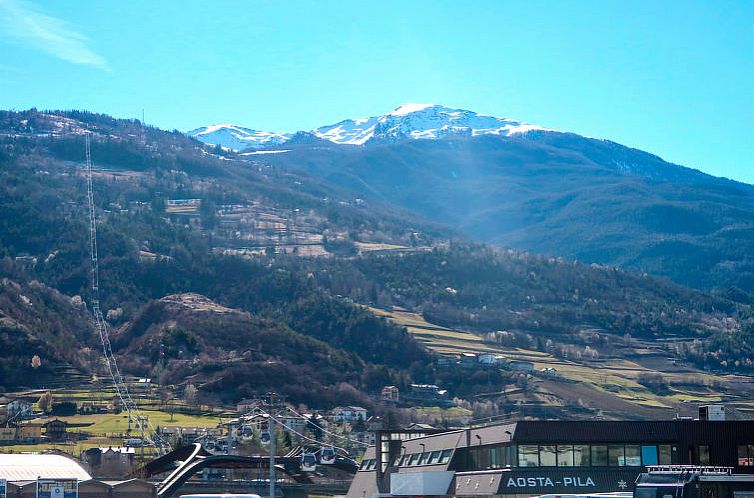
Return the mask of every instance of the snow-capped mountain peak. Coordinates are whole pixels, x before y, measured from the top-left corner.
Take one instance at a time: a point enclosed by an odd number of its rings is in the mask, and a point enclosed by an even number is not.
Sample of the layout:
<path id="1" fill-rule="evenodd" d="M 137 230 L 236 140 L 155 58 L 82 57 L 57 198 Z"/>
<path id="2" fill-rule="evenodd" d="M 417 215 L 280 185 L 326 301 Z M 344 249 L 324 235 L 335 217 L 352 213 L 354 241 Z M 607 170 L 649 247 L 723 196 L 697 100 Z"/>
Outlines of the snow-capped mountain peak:
<path id="1" fill-rule="evenodd" d="M 410 114 L 414 112 L 420 111 L 428 107 L 433 107 L 437 104 L 425 104 L 407 103 L 399 106 L 393 111 L 388 114 L 395 116 L 404 116 Z"/>
<path id="2" fill-rule="evenodd" d="M 472 111 L 451 108 L 436 104 L 405 103 L 387 114 L 357 119 L 347 119 L 331 125 L 323 126 L 310 132 L 317 137 L 339 144 L 362 145 L 370 141 L 394 141 L 406 139 L 438 139 L 449 135 L 464 136 L 495 135 L 509 136 L 536 130 L 551 131 L 544 128 L 510 119 L 481 114 Z M 217 144 L 237 150 L 267 148 L 274 147 L 291 138 L 294 134 L 257 131 L 230 124 L 207 126 L 188 132 L 188 134 L 206 143 Z"/>
<path id="3" fill-rule="evenodd" d="M 360 145 L 370 140 L 380 140 L 391 141 L 403 139 L 436 139 L 449 135 L 475 136 L 482 135 L 502 135 L 507 136 L 535 130 L 547 130 L 541 127 L 514 120 L 485 115 L 462 109 L 455 109 L 435 104 L 423 104 L 407 103 L 399 106 L 389 114 L 361 119 L 348 119 L 335 124 L 319 128 L 313 131 L 319 137 L 336 143 Z"/>
<path id="4" fill-rule="evenodd" d="M 219 145 L 236 150 L 243 150 L 249 148 L 264 148 L 278 145 L 288 140 L 292 134 L 261 131 L 246 128 L 232 124 L 218 124 L 199 128 L 187 132 L 187 134 L 203 142 L 215 145 Z"/>

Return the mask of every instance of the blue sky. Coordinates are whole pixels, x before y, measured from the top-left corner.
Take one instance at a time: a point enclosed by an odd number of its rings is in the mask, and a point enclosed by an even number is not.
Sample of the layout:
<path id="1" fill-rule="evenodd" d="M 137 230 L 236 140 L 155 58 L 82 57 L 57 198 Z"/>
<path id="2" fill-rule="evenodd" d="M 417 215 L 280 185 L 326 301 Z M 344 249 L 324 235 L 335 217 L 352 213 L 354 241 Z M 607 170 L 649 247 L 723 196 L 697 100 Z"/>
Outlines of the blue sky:
<path id="1" fill-rule="evenodd" d="M 754 184 L 754 1 L 526 1 L 382 1 L 378 2 L 328 1 L 243 1 L 233 2 L 130 0 L 126 2 L 74 0 L 48 1 L 0 0 L 0 109 L 73 108 L 139 118 L 144 108 L 147 122 L 163 128 L 184 130 L 225 121 L 274 132 L 308 129 L 345 118 L 382 114 L 405 102 L 433 102 L 521 120 L 538 125 L 611 140 L 659 154 L 663 159 Z"/>

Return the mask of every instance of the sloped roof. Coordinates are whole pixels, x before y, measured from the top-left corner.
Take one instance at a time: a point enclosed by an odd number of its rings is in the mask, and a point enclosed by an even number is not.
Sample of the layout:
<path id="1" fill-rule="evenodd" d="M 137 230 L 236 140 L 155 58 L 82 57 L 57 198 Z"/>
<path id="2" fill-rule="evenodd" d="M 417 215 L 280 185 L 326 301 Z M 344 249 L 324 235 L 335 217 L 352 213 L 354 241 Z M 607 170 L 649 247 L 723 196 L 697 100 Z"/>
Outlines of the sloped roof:
<path id="1" fill-rule="evenodd" d="M 88 480 L 92 477 L 75 461 L 59 455 L 4 454 L 0 453 L 0 479 L 5 479 L 10 482 L 35 480 L 39 477 L 50 478 L 76 478 L 80 480 Z"/>

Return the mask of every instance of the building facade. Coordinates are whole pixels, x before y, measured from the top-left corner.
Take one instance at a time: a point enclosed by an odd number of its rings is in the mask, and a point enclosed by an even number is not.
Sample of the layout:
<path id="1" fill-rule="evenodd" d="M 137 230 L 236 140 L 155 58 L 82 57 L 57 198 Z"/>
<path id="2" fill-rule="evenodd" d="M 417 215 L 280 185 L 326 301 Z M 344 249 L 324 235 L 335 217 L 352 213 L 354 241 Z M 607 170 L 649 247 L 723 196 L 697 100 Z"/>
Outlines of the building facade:
<path id="1" fill-rule="evenodd" d="M 528 496 L 546 494 L 588 493 L 630 491 L 637 477 L 648 465 L 685 464 L 728 466 L 738 473 L 754 473 L 754 421 L 671 420 L 667 421 L 521 421 L 431 434 L 402 431 L 376 431 L 376 445 L 369 448 L 348 493 L 348 498 L 372 498 L 376 495 L 409 496 Z"/>

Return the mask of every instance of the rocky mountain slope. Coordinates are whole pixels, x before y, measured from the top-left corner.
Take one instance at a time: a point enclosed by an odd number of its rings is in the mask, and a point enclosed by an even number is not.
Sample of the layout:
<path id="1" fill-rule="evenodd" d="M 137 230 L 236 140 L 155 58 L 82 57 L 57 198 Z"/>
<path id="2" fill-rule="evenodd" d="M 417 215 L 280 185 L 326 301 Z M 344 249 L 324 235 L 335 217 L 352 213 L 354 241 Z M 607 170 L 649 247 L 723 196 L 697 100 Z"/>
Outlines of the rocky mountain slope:
<path id="1" fill-rule="evenodd" d="M 447 137 L 441 140 L 405 140 L 394 143 L 374 143 L 361 147 L 326 147 L 315 144 L 290 145 L 289 152 L 266 156 L 264 162 L 293 171 L 300 171 L 360 192 L 364 199 L 390 202 L 438 222 L 446 224 L 475 239 L 507 247 L 621 267 L 667 277 L 679 283 L 705 289 L 726 289 L 734 286 L 754 294 L 754 186 L 714 177 L 666 162 L 650 154 L 609 142 L 556 132 L 534 131 L 511 136 Z"/>
<path id="2" fill-rule="evenodd" d="M 734 287 L 754 294 L 754 186 L 714 177 L 689 168 L 667 163 L 657 156 L 612 142 L 544 129 L 517 121 L 431 104 L 404 104 L 388 114 L 360 119 L 348 119 L 304 133 L 292 135 L 271 150 L 252 152 L 262 162 L 309 174 L 357 192 L 364 200 L 388 202 L 449 226 L 470 237 L 493 244 L 647 272 L 703 289 L 726 289 Z M 210 143 L 223 143 L 222 134 L 231 130 L 219 126 L 214 133 L 198 133 L 195 138 Z M 259 141 L 252 148 L 265 147 Z"/>

